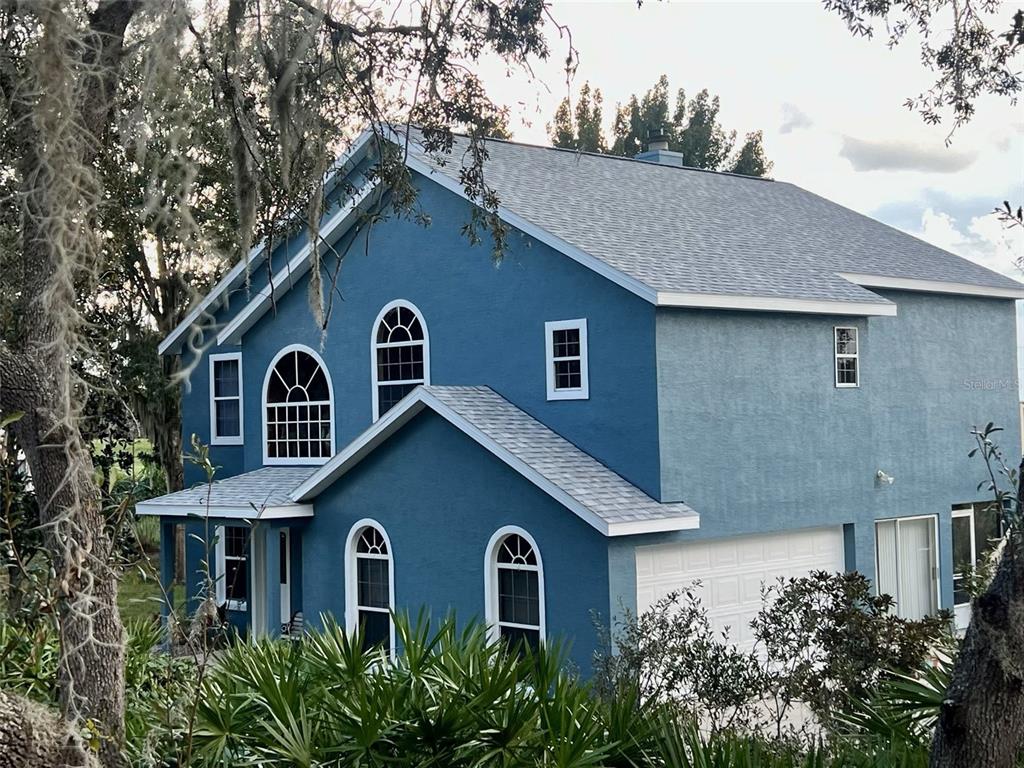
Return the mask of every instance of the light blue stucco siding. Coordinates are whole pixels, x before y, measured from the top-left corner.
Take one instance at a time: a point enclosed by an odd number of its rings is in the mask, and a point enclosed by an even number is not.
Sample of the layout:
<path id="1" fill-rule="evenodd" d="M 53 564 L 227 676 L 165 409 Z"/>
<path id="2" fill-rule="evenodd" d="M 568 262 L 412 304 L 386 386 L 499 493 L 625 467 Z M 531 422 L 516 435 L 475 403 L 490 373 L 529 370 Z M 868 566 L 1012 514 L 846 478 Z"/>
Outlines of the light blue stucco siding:
<path id="1" fill-rule="evenodd" d="M 987 498 L 976 486 L 986 476 L 983 461 L 969 458 L 972 427 L 992 421 L 1006 428 L 999 439 L 1015 465 L 1020 438 L 1016 377 L 1015 315 L 1013 301 L 898 292 L 883 293 L 899 306 L 896 317 L 855 318 L 694 310 L 659 310 L 657 322 L 662 484 L 666 500 L 685 500 L 702 514 L 699 531 L 636 540 L 642 542 L 758 533 L 810 527 L 852 525 L 845 538 L 848 564 L 873 577 L 875 519 L 937 514 L 942 607 L 952 606 L 951 505 Z M 860 388 L 844 389 L 834 387 L 833 326 L 854 325 L 860 329 Z M 613 593 L 628 577 L 629 562 L 622 562 L 612 575 Z M 892 486 L 876 482 L 878 469 L 896 478 Z"/>
<path id="2" fill-rule="evenodd" d="M 314 516 L 303 533 L 303 606 L 311 624 L 325 611 L 343 623 L 345 608 L 344 546 L 353 524 L 366 517 L 377 521 L 390 537 L 393 553 L 396 608 L 415 614 L 424 606 L 436 620 L 454 610 L 460 623 L 485 616 L 484 563 L 487 544 L 497 529 L 511 524 L 527 530 L 538 544 L 544 570 L 548 638 L 564 638 L 572 642 L 571 661 L 588 673 L 597 639 L 593 621 L 595 612 L 606 621 L 609 602 L 606 541 L 604 536 L 439 416 L 427 410 L 414 419 L 317 499 Z"/>
<path id="3" fill-rule="evenodd" d="M 433 222 L 427 227 L 405 218 L 391 218 L 336 246 L 344 255 L 327 335 L 320 335 L 309 308 L 305 281 L 286 294 L 245 336 L 241 345 L 245 391 L 245 470 L 262 466 L 261 406 L 265 374 L 275 355 L 287 344 L 304 344 L 322 354 L 334 385 L 336 447 L 337 451 L 372 424 L 371 332 L 381 308 L 397 298 L 412 302 L 421 312 L 429 334 L 431 384 L 488 386 L 655 497 L 659 492 L 658 423 L 654 336 L 654 306 L 545 245 L 512 231 L 507 252 L 499 265 L 492 260 L 489 239 L 474 247 L 459 230 L 470 220 L 470 204 L 433 183 L 421 180 L 418 204 Z M 547 401 L 545 371 L 545 321 L 587 318 L 589 345 L 589 400 Z M 198 413 L 206 413 L 206 404 L 198 404 Z M 333 270 L 326 269 L 325 286 Z"/>

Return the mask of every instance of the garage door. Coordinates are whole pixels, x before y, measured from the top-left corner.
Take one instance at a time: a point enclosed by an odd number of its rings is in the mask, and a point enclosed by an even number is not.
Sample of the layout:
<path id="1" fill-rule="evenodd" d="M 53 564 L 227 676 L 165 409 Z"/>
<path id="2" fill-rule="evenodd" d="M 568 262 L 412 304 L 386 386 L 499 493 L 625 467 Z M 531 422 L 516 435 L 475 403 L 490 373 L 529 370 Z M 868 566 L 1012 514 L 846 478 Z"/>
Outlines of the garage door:
<path id="1" fill-rule="evenodd" d="M 696 589 L 716 631 L 729 627 L 729 638 L 744 649 L 754 644 L 749 622 L 761 607 L 761 584 L 782 577 L 802 576 L 813 570 L 841 571 L 845 569 L 842 527 L 791 531 L 783 533 L 735 537 L 637 548 L 637 609 L 641 612 L 672 591 L 690 586 L 697 579 L 703 584 Z"/>

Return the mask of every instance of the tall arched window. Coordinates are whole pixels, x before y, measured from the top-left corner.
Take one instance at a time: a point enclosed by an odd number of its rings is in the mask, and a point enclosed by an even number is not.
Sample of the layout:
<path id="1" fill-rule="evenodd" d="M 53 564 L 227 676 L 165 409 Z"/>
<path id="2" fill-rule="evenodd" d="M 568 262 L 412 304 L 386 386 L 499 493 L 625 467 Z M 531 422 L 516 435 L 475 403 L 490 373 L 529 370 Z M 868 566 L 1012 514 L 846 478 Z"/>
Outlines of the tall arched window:
<path id="1" fill-rule="evenodd" d="M 534 648 L 543 642 L 545 634 L 545 613 L 543 567 L 539 550 L 531 536 L 521 528 L 510 526 L 496 532 L 489 543 L 485 563 L 486 612 L 492 638 L 504 640 L 512 644 L 522 643 Z"/>
<path id="2" fill-rule="evenodd" d="M 346 551 L 346 622 L 350 632 L 361 626 L 363 634 L 363 646 L 366 650 L 381 645 L 389 654 L 394 646 L 394 630 L 390 614 L 394 607 L 394 578 L 392 552 L 389 539 L 383 529 L 374 521 L 368 519 L 357 522 L 350 531 Z"/>
<path id="3" fill-rule="evenodd" d="M 333 454 L 334 442 L 332 423 L 332 385 L 325 365 L 316 353 L 306 347 L 292 346 L 281 351 L 268 368 L 264 384 L 264 464 L 312 464 L 323 463 Z"/>
<path id="4" fill-rule="evenodd" d="M 373 361 L 373 420 L 382 416 L 419 384 L 429 384 L 429 337 L 421 314 L 415 306 L 405 300 L 397 300 L 386 305 L 375 322 L 372 340 Z"/>

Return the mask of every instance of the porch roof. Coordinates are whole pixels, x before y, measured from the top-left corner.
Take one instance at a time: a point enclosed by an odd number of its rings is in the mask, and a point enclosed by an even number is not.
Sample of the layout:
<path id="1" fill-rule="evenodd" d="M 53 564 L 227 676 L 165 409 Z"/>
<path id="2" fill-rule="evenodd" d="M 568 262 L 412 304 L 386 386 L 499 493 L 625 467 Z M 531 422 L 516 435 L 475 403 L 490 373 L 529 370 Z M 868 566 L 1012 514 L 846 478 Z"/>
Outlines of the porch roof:
<path id="1" fill-rule="evenodd" d="M 290 495 L 319 468 L 311 466 L 271 466 L 169 494 L 138 503 L 135 510 L 141 515 L 174 516 L 195 516 L 246 519 L 269 519 L 313 517 L 313 504 L 292 502 Z"/>

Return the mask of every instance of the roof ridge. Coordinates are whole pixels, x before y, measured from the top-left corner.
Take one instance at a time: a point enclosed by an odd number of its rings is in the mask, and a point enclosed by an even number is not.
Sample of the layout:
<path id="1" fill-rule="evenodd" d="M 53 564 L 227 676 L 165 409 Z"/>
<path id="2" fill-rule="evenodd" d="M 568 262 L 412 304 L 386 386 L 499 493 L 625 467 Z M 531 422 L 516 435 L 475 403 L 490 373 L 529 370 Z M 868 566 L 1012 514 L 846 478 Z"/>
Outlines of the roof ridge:
<path id="1" fill-rule="evenodd" d="M 565 153 L 570 153 L 577 156 L 588 156 L 602 159 L 624 161 L 658 167 L 676 171 L 688 171 L 762 181 L 771 182 L 777 181 L 772 178 L 711 169 L 707 169 L 691 166 L 678 166 L 659 163 L 633 157 L 554 146 L 497 137 L 484 137 L 483 141 L 522 147 L 530 149 L 547 150 Z M 452 135 L 468 139 L 472 138 L 468 133 L 457 131 L 451 131 Z M 419 126 L 412 126 L 417 130 L 423 132 Z"/>

